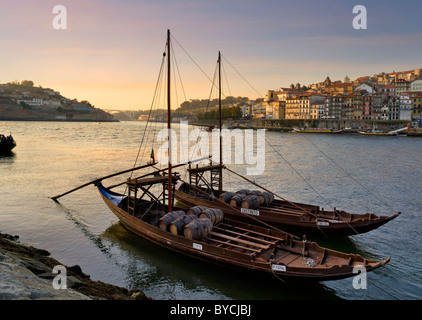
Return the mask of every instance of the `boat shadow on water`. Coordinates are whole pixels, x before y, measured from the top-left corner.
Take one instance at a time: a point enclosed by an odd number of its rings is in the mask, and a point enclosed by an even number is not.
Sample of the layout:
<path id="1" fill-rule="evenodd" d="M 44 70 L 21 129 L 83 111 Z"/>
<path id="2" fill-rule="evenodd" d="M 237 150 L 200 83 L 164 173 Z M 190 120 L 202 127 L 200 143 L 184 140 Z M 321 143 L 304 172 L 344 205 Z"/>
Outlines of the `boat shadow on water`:
<path id="1" fill-rule="evenodd" d="M 120 222 L 116 222 L 100 236 L 118 246 L 121 251 L 126 253 L 135 265 L 141 261 L 152 266 L 154 275 L 131 271 L 127 273 L 128 286 L 143 290 L 142 285 L 159 286 L 163 283 L 171 282 L 173 284 L 195 292 L 199 290 L 224 295 L 227 299 L 258 300 L 290 299 L 294 300 L 315 299 L 333 300 L 340 299 L 333 290 L 327 287 L 322 282 L 312 282 L 300 280 L 288 281 L 282 280 L 275 275 L 264 275 L 244 270 L 220 266 L 185 256 L 162 247 L 137 236 L 126 229 Z M 146 283 L 144 281 L 152 281 L 156 284 Z M 175 299 L 179 299 L 176 295 Z M 139 268 L 144 269 L 144 266 Z"/>

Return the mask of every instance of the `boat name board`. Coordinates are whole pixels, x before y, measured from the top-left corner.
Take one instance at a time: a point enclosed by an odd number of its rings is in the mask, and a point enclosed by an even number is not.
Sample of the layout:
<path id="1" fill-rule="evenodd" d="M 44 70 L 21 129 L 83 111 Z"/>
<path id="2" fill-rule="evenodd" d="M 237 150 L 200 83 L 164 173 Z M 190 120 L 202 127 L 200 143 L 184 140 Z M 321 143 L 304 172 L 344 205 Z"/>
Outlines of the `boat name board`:
<path id="1" fill-rule="evenodd" d="M 241 212 L 244 213 L 251 215 L 259 216 L 260 214 L 261 213 L 257 210 L 250 209 L 246 208 L 241 208 Z"/>
<path id="2" fill-rule="evenodd" d="M 202 250 L 202 245 L 201 244 L 193 243 L 193 248 L 200 250 Z"/>
<path id="3" fill-rule="evenodd" d="M 329 226 L 329 222 L 323 221 L 317 221 L 317 225 L 320 226 Z"/>
<path id="4" fill-rule="evenodd" d="M 274 264 L 270 267 L 272 267 L 272 270 L 279 271 L 286 271 L 286 266 L 282 265 L 274 265 Z"/>

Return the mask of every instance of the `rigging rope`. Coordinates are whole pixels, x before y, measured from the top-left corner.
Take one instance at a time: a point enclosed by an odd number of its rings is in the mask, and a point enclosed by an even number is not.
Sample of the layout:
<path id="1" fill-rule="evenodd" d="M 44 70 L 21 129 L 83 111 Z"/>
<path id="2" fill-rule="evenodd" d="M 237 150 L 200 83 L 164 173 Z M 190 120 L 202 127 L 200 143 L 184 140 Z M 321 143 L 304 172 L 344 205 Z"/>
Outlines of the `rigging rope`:
<path id="1" fill-rule="evenodd" d="M 134 166 L 132 167 L 135 167 L 137 163 L 142 145 L 144 141 L 145 135 L 145 134 L 147 130 L 153 107 L 156 97 L 157 91 L 159 87 L 159 85 L 160 79 L 162 75 L 163 67 L 165 60 L 165 53 L 163 53 L 163 56 L 161 64 L 159 73 L 156 84 L 152 102 L 150 108 L 148 116 L 148 120 L 144 130 L 140 145 L 138 149 L 137 155 L 135 159 Z M 132 178 L 133 173 L 132 171 L 131 176 Z"/>

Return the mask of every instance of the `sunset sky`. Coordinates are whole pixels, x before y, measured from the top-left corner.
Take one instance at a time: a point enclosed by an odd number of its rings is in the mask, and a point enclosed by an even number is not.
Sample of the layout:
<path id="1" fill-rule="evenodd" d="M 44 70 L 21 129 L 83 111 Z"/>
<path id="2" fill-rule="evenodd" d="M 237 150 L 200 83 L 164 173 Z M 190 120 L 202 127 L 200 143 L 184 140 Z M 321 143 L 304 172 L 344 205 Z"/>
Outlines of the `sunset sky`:
<path id="1" fill-rule="evenodd" d="M 97 107 L 105 109 L 148 109 L 151 103 L 166 40 L 166 30 L 170 29 L 174 37 L 209 76 L 213 76 L 218 50 L 254 88 L 253 90 L 227 63 L 225 69 L 229 85 L 225 92 L 234 96 L 247 96 L 252 99 L 265 95 L 266 91 L 299 82 L 304 85 L 322 81 L 329 75 L 332 80 L 342 80 L 346 75 L 353 80 L 358 77 L 382 72 L 403 71 L 422 67 L 422 33 L 421 22 L 422 2 L 413 0 L 396 1 L 388 0 L 355 1 L 347 0 L 310 1 L 254 0 L 172 0 L 83 0 L 64 1 L 0 0 L 0 83 L 25 80 L 33 80 L 36 86 L 49 87 L 59 91 L 66 97 L 89 101 Z M 211 83 L 177 44 L 173 44 L 187 99 L 208 99 Z M 355 30 L 352 25 L 354 6 L 359 4 L 367 7 L 367 30 Z M 55 30 L 52 25 L 55 15 L 52 11 L 57 4 L 67 8 L 67 30 Z M 178 102 L 183 102 L 185 96 L 179 96 Z"/>

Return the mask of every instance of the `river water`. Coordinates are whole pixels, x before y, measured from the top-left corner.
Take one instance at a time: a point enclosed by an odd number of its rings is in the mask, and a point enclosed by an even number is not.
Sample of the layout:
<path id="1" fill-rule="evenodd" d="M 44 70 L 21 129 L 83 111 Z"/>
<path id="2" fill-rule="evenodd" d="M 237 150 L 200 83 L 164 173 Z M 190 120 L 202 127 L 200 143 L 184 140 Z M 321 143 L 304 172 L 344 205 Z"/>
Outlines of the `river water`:
<path id="1" fill-rule="evenodd" d="M 401 216 L 378 229 L 365 234 L 345 238 L 327 239 L 322 237 L 310 238 L 327 247 L 379 260 L 392 256 L 389 264 L 368 274 L 366 289 L 354 289 L 352 278 L 309 285 L 303 284 L 287 285 L 273 277 L 261 277 L 207 264 L 181 255 L 147 242 L 125 230 L 104 203 L 95 187 L 91 185 L 60 198 L 60 205 L 48 198 L 100 177 L 132 167 L 137 156 L 140 142 L 157 134 L 159 127 L 149 137 L 144 134 L 145 122 L 94 123 L 74 122 L 0 122 L 0 133 L 7 134 L 12 133 L 17 143 L 13 155 L 0 157 L 0 232 L 19 235 L 21 242 L 50 251 L 53 257 L 69 266 L 77 264 L 93 279 L 129 288 L 138 288 L 154 299 L 163 300 L 173 299 L 222 300 L 346 299 L 351 300 L 397 299 L 405 300 L 422 298 L 422 248 L 420 241 L 422 174 L 422 139 L 406 137 L 376 137 L 353 135 L 306 135 L 265 131 L 265 172 L 251 179 L 290 200 L 311 203 L 358 213 L 371 212 L 385 216 L 401 210 Z M 224 179 L 225 189 L 247 187 L 246 182 L 228 174 Z M 227 166 L 244 175 L 247 166 L 233 163 Z M 105 181 L 104 185 L 110 185 L 124 180 L 129 174 Z M 139 155 L 148 161 L 151 148 L 141 149 Z"/>

